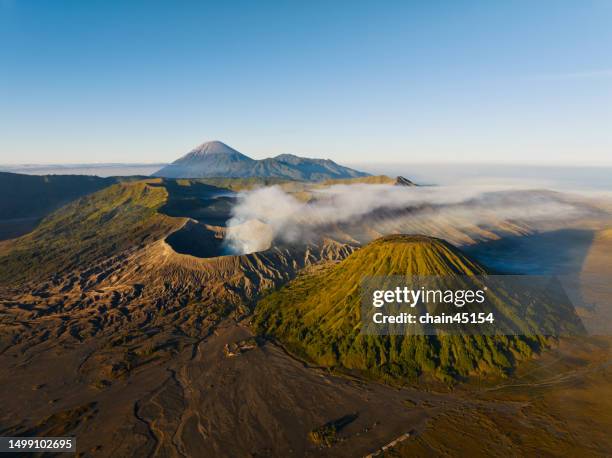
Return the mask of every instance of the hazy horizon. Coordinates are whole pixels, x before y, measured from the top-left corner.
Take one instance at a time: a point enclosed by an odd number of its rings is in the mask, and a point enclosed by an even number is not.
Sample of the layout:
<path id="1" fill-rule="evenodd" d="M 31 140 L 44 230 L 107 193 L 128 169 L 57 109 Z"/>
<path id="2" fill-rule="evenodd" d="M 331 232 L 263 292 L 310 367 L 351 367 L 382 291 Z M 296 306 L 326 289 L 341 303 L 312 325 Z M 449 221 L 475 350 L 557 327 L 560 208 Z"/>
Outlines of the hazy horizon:
<path id="1" fill-rule="evenodd" d="M 468 163 L 412 162 L 407 161 L 400 163 L 344 163 L 340 164 L 376 175 L 403 176 L 421 185 L 460 185 L 487 186 L 491 184 L 522 188 L 543 188 L 568 191 L 612 191 L 612 183 L 609 178 L 612 174 L 612 166 L 585 166 L 520 164 Z M 148 176 L 159 170 L 166 163 L 142 164 L 48 164 L 16 166 L 8 166 L 0 164 L 0 172 L 21 173 L 35 175 L 94 175 L 102 177 L 143 175 Z"/>
<path id="2" fill-rule="evenodd" d="M 293 150 L 283 151 L 267 154 L 254 154 L 233 148 L 254 159 L 262 159 L 274 157 L 281 154 L 293 154 L 303 157 L 317 159 L 328 159 L 342 165 L 353 164 L 374 164 L 392 166 L 399 164 L 431 164 L 467 166 L 472 165 L 492 165 L 496 166 L 511 165 L 528 165 L 534 167 L 550 167 L 550 161 L 541 160 L 536 157 L 529 159 L 522 159 L 502 158 L 498 160 L 492 159 L 480 159 L 463 160 L 455 158 L 449 159 L 428 160 L 417 157 L 413 159 L 405 159 L 366 161 L 340 160 L 329 154 L 313 152 L 304 154 L 297 154 Z M 11 169 L 44 168 L 48 167 L 59 168 L 72 168 L 83 166 L 103 167 L 108 166 L 162 166 L 167 165 L 191 151 L 193 147 L 188 150 L 177 153 L 170 159 L 166 161 L 114 161 L 106 160 L 71 162 L 51 160 L 35 161 L 24 161 L 16 160 L 0 161 L 0 169 Z M 554 167 L 570 168 L 575 167 L 612 167 L 612 155 L 610 159 L 591 162 L 577 159 L 573 161 L 555 161 Z M 233 147 L 231 143 L 225 142 L 228 146 Z"/>

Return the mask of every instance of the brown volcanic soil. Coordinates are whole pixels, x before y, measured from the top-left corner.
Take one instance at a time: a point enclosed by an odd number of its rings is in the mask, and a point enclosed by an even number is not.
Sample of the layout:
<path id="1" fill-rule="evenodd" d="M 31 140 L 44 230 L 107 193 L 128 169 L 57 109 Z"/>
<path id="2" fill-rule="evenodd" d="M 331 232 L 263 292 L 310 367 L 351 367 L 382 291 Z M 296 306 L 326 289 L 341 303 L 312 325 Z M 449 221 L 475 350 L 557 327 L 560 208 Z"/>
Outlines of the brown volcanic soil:
<path id="1" fill-rule="evenodd" d="M 34 352 L 26 361 L 11 352 L 2 355 L 2 380 L 10 376 L 13 389 L 3 391 L 2 434 L 73 435 L 77 437 L 79 451 L 85 456 L 356 456 L 374 452 L 381 446 L 406 433 L 416 434 L 425 428 L 426 420 L 457 408 L 483 408 L 506 415 L 514 415 L 523 404 L 474 401 L 465 396 L 412 389 L 401 389 L 334 376 L 293 359 L 277 346 L 267 343 L 234 357 L 225 357 L 224 345 L 251 337 L 248 329 L 230 320 L 221 324 L 213 334 L 192 346 L 186 346 L 167 360 L 162 358 L 136 368 L 105 386 L 91 381 L 96 372 L 96 352 L 94 342 L 56 352 L 50 349 Z M 337 442 L 330 448 L 321 448 L 308 439 L 308 432 L 330 422 L 348 416 L 357 416 L 338 432 Z"/>
<path id="2" fill-rule="evenodd" d="M 225 345 L 237 346 L 251 335 L 242 320 L 263 290 L 277 286 L 293 277 L 300 270 L 345 258 L 355 247 L 327 240 L 321 244 L 298 248 L 276 248 L 248 255 L 201 258 L 175 252 L 163 237 L 77 268 L 32 288 L 0 291 L 0 435 L 75 435 L 82 456 L 357 456 L 368 454 L 408 432 L 412 434 L 404 445 L 421 436 L 430 441 L 427 430 L 449 415 L 458 429 L 472 417 L 455 416 L 457 412 L 480 412 L 482 423 L 497 417 L 523 423 L 522 409 L 536 404 L 534 400 L 467 390 L 448 393 L 440 385 L 423 385 L 418 389 L 401 389 L 335 376 L 297 361 L 269 342 L 227 358 Z M 308 439 L 310 431 L 349 416 L 352 420 L 338 431 L 336 444 L 323 449 Z M 449 224 L 437 226 L 433 220 L 430 227 L 415 222 L 414 232 L 435 229 L 455 240 L 473 241 L 473 235 Z M 359 229 L 365 239 L 377 236 L 382 229 L 396 231 L 400 228 L 389 218 L 387 226 L 371 230 L 366 226 L 332 228 L 342 234 Z M 501 232 L 520 234 L 529 230 L 515 224 L 501 225 Z M 588 353 L 596 359 L 594 368 L 605 364 L 604 349 Z M 582 361 L 570 361 L 554 370 L 572 372 Z M 474 227 L 484 239 L 497 236 L 488 228 Z M 592 430 L 597 435 L 609 419 L 603 417 Z M 176 228 L 183 227 L 189 219 L 174 219 Z M 494 443 L 499 437 L 480 428 Z M 546 428 L 546 421 L 532 424 L 532 428 Z M 361 239 L 348 234 L 346 241 Z M 558 421 L 567 421 L 562 410 Z"/>
<path id="3" fill-rule="evenodd" d="M 609 456 L 612 449 L 612 439 L 609 433 L 612 425 L 612 371 L 610 347 L 612 339 L 599 337 L 585 341 L 569 339 L 561 342 L 558 348 L 525 365 L 510 379 L 494 385 L 473 385 L 462 391 L 473 400 L 471 405 L 459 405 L 437 415 L 412 440 L 402 442 L 388 452 L 390 457 L 436 456 L 565 456 L 598 457 Z M 514 412 L 490 411 L 489 405 L 479 404 L 478 399 L 498 405 L 510 404 L 518 407 Z"/>
<path id="4" fill-rule="evenodd" d="M 409 433 L 411 437 L 394 448 L 399 456 L 424 456 L 450 452 L 461 457 L 496 450 L 501 454 L 583 452 L 596 456 L 611 447 L 605 433 L 610 420 L 605 400 L 610 399 L 608 344 L 568 343 L 555 352 L 524 368 L 515 378 L 497 384 L 473 385 L 448 393 L 433 391 L 425 387 L 400 389 L 332 375 L 297 361 L 273 344 L 265 343 L 234 357 L 225 357 L 224 346 L 252 336 L 247 328 L 230 320 L 223 322 L 212 335 L 175 353 L 171 359 L 151 361 L 104 387 L 89 381 L 96 364 L 89 344 L 56 352 L 52 350 L 37 352 L 25 361 L 19 356 L 3 354 L 0 375 L 4 381 L 10 376 L 12 388 L 3 390 L 2 434 L 76 435 L 82 456 L 363 456 Z M 330 448 L 317 446 L 308 439 L 309 432 L 329 422 L 356 414 L 356 418 L 338 432 L 337 442 Z"/>
<path id="5" fill-rule="evenodd" d="M 334 377 L 320 370 L 309 368 L 291 358 L 275 345 L 267 344 L 232 358 L 222 357 L 224 344 L 250 337 L 249 330 L 229 322 L 219 328 L 215 335 L 200 344 L 195 353 L 177 373 L 175 379 L 147 399 L 142 405 L 141 415 L 155 429 L 160 418 L 177 418 L 175 434 L 166 436 L 155 446 L 158 451 L 165 449 L 169 453 L 176 447 L 188 456 L 240 456 L 251 455 L 260 456 L 317 455 L 351 456 L 367 453 L 374 444 L 403 433 L 407 427 L 414 428 L 422 424 L 427 415 L 423 409 L 407 409 L 403 403 L 408 393 L 379 385 L 369 385 L 357 381 Z M 340 431 L 342 440 L 333 450 L 322 450 L 308 440 L 308 432 L 330 421 L 353 413 L 357 418 Z M 431 397 L 421 393 L 420 398 Z"/>
<path id="6" fill-rule="evenodd" d="M 228 325 L 231 332 L 216 331 L 222 321 L 245 314 L 262 291 L 285 282 L 304 268 L 345 258 L 355 248 L 328 240 L 316 246 L 272 249 L 247 255 L 201 258 L 175 252 L 163 238 L 81 266 L 38 284 L 6 287 L 0 295 L 0 433 L 7 435 L 76 435 L 81 453 L 108 456 L 132 456 L 137 455 L 178 456 L 185 450 L 216 449 L 221 456 L 245 455 L 258 448 L 275 447 L 277 454 L 292 447 L 306 447 L 308 428 L 318 427 L 307 422 L 328 422 L 327 412 L 340 405 L 353 412 L 361 408 L 357 393 L 343 404 L 339 401 L 348 391 L 336 391 L 332 382 L 325 391 L 312 387 L 313 410 L 304 416 L 303 428 L 286 432 L 293 440 L 270 444 L 270 431 L 282 431 L 287 418 L 301 409 L 301 392 L 306 393 L 311 380 L 321 378 L 274 347 L 259 348 L 234 359 L 226 358 L 223 346 L 249 334 L 244 328 Z M 292 392 L 287 405 L 269 403 L 279 392 Z M 237 405 L 252 406 L 253 416 L 245 426 L 243 409 L 233 410 Z M 245 375 L 228 384 L 235 365 Z M 235 441 L 236 430 L 245 429 L 244 441 Z M 221 342 L 215 332 L 228 333 Z M 340 386 L 351 386 L 340 379 Z"/>

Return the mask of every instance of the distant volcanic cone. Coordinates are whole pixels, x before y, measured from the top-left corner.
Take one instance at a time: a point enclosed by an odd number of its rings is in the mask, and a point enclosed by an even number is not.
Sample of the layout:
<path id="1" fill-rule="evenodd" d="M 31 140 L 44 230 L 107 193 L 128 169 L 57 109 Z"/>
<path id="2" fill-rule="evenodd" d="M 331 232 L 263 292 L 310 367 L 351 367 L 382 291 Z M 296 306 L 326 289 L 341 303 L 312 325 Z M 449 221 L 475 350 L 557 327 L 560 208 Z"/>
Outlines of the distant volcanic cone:
<path id="1" fill-rule="evenodd" d="M 293 180 L 308 181 L 321 181 L 329 179 L 342 179 L 368 176 L 368 174 L 342 166 L 328 159 L 317 159 L 300 157 L 290 154 L 282 154 L 275 157 L 258 160 L 253 159 L 239 152 L 220 141 L 209 141 L 198 146 L 180 158 L 156 172 L 153 176 L 169 178 L 196 178 L 215 177 L 236 178 L 259 177 L 273 177 Z"/>

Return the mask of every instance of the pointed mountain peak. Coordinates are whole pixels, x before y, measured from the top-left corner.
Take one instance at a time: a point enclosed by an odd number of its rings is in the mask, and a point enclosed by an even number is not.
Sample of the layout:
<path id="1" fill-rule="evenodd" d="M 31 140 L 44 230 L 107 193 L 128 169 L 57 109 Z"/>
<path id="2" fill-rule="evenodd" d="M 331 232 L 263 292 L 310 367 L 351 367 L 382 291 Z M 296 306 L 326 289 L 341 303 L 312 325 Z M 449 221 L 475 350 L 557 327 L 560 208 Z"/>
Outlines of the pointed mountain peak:
<path id="1" fill-rule="evenodd" d="M 216 140 L 201 144 L 170 164 L 157 171 L 152 175 L 169 178 L 192 178 L 215 177 L 240 178 L 251 177 L 274 177 L 293 180 L 314 181 L 321 181 L 334 178 L 349 178 L 367 176 L 367 173 L 362 172 L 341 166 L 330 160 L 303 158 L 289 154 L 280 155 L 275 158 L 256 160 L 249 157 L 220 141 Z"/>
<path id="2" fill-rule="evenodd" d="M 157 172 L 160 176 L 175 177 L 184 177 L 188 178 L 202 176 L 233 176 L 230 170 L 233 164 L 241 164 L 246 167 L 246 164 L 253 164 L 254 160 L 227 145 L 220 141 L 209 141 L 196 147 L 175 161 L 170 165 Z M 207 174 L 202 175 L 202 170 L 195 170 L 199 167 L 213 171 L 212 175 Z M 183 167 L 182 169 L 173 168 L 172 166 L 179 166 Z M 184 167 L 197 168 L 191 170 Z"/>
<path id="3" fill-rule="evenodd" d="M 442 239 L 421 235 L 412 235 L 396 234 L 384 236 L 371 242 L 343 261 L 344 267 L 351 266 L 355 271 L 365 269 L 358 265 L 369 266 L 362 275 L 374 275 L 374 273 L 388 275 L 481 275 L 486 273 L 485 268 L 469 258 L 454 246 Z"/>
<path id="4" fill-rule="evenodd" d="M 191 155 L 195 155 L 199 156 L 203 155 L 224 154 L 241 154 L 236 150 L 232 148 L 226 144 L 217 140 L 206 142 L 198 146 L 192 150 L 187 154 Z"/>

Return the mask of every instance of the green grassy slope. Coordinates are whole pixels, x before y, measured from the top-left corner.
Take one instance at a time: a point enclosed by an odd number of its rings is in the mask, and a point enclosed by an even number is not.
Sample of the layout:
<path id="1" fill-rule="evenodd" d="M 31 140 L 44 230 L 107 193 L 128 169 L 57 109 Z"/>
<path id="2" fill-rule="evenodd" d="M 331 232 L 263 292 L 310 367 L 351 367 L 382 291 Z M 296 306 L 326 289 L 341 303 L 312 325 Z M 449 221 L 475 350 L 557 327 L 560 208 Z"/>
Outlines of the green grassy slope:
<path id="1" fill-rule="evenodd" d="M 424 373 L 432 373 L 445 381 L 477 373 L 490 373 L 503 374 L 512 370 L 518 360 L 529 356 L 543 346 L 545 340 L 539 337 L 462 335 L 442 336 L 376 336 L 360 335 L 360 284 L 363 277 L 371 275 L 477 275 L 485 273 L 485 269 L 442 240 L 420 236 L 388 236 L 374 241 L 339 264 L 318 272 L 301 276 L 283 288 L 263 298 L 257 305 L 253 322 L 256 332 L 275 337 L 294 353 L 319 365 L 355 370 L 375 378 L 390 380 L 412 379 Z"/>
<path id="2" fill-rule="evenodd" d="M 0 283 L 31 281 L 39 280 L 57 273 L 61 273 L 105 257 L 112 256 L 128 248 L 141 245 L 151 240 L 156 240 L 176 225 L 177 221 L 156 212 L 167 200 L 166 188 L 150 186 L 145 180 L 136 182 L 116 184 L 96 193 L 85 196 L 63 207 L 45 218 L 35 230 L 20 238 L 0 243 Z"/>

